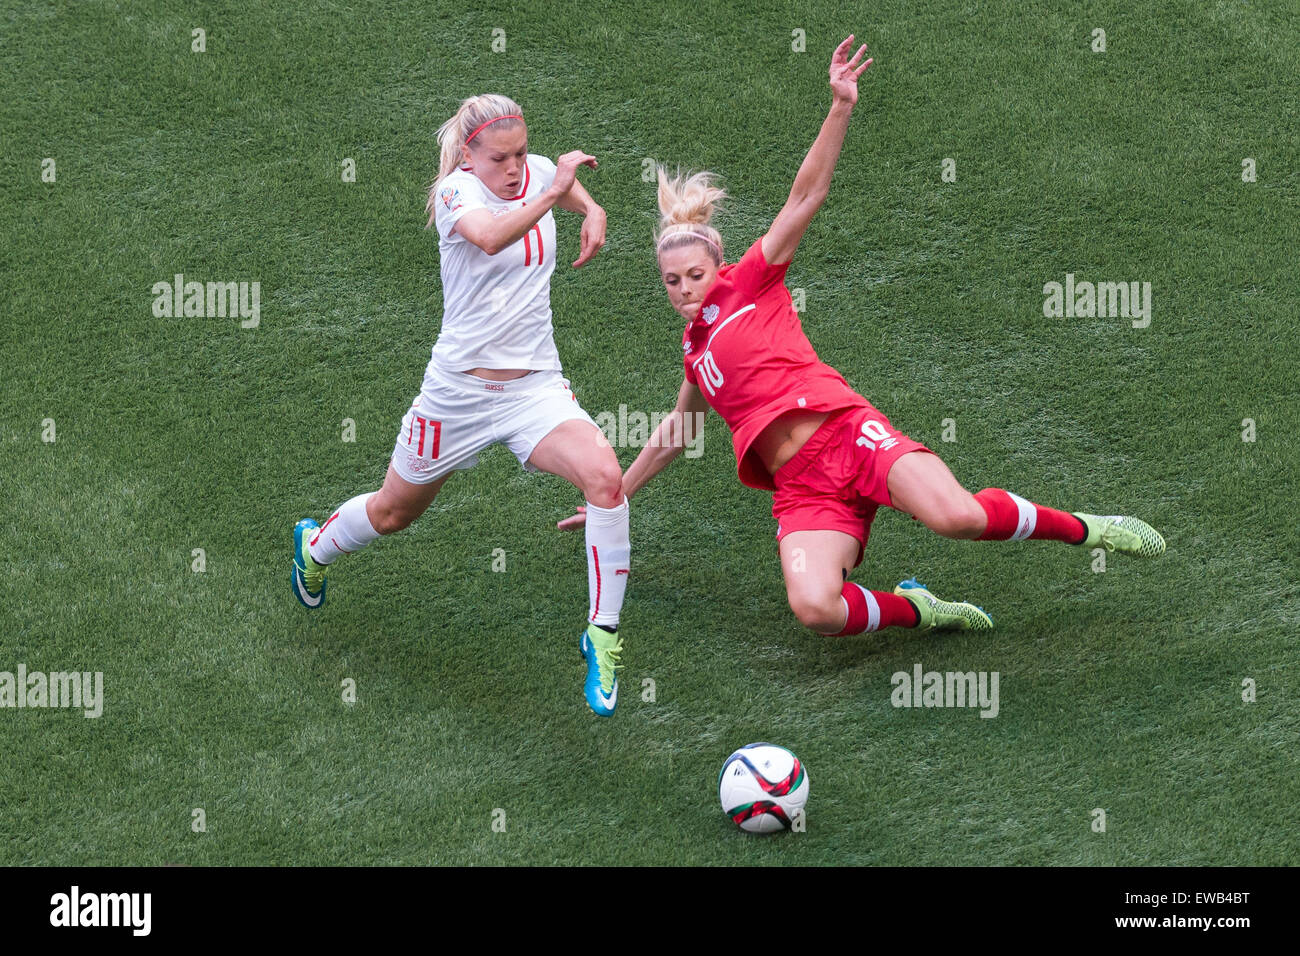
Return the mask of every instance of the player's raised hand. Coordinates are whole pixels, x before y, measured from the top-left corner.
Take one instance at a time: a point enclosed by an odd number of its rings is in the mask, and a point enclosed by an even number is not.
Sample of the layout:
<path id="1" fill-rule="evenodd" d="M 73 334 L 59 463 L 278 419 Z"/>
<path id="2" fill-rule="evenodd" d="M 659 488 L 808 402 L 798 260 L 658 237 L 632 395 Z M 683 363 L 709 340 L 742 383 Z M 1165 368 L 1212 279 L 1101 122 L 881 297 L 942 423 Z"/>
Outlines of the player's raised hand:
<path id="1" fill-rule="evenodd" d="M 577 167 L 584 164 L 595 170 L 598 164 L 596 158 L 580 150 L 575 150 L 560 156 L 556 162 L 557 170 L 552 186 L 561 197 L 570 190 L 575 180 Z"/>
<path id="2" fill-rule="evenodd" d="M 576 514 L 557 523 L 557 529 L 566 531 L 577 530 L 585 526 L 586 518 L 586 506 L 577 506 L 576 510 Z"/>
<path id="3" fill-rule="evenodd" d="M 851 34 L 835 49 L 829 69 L 829 82 L 834 98 L 855 105 L 858 98 L 857 80 L 871 65 L 873 61 L 870 57 L 858 65 L 868 46 L 864 43 L 849 60 L 848 52 L 855 37 Z"/>
<path id="4" fill-rule="evenodd" d="M 592 259 L 605 243 L 606 237 L 606 217 L 604 211 L 598 207 L 584 217 L 580 234 L 580 254 L 577 260 L 572 263 L 573 268 L 580 267 Z"/>

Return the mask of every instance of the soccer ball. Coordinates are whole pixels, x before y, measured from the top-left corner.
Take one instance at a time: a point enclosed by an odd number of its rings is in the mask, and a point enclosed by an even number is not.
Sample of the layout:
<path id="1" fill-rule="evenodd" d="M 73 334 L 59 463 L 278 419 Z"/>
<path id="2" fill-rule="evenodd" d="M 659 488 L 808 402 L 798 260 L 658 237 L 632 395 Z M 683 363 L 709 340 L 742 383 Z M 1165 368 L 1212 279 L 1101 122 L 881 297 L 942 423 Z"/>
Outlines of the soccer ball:
<path id="1" fill-rule="evenodd" d="M 805 768 L 792 752 L 782 747 L 766 743 L 753 743 L 741 748 L 730 755 L 724 763 L 718 779 L 719 796 L 723 812 L 744 831 L 756 833 L 767 833 L 791 828 L 794 820 L 802 813 L 809 794 L 809 780 Z"/>

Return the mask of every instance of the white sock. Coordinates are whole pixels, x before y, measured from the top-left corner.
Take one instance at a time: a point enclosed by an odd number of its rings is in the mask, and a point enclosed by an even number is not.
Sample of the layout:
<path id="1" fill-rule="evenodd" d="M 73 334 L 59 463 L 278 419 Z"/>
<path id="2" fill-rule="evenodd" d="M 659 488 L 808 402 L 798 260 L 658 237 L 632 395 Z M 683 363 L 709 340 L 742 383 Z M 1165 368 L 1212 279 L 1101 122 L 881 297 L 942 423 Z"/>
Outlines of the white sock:
<path id="1" fill-rule="evenodd" d="M 366 503 L 376 492 L 371 492 L 354 497 L 341 505 L 308 542 L 308 551 L 313 561 L 323 565 L 331 563 L 340 555 L 354 553 L 381 535 L 371 525 L 366 509 Z"/>
<path id="2" fill-rule="evenodd" d="M 626 588 L 630 562 L 629 505 L 626 496 L 621 504 L 613 508 L 601 508 L 586 502 L 585 538 L 589 580 L 589 621 L 616 630 Z"/>

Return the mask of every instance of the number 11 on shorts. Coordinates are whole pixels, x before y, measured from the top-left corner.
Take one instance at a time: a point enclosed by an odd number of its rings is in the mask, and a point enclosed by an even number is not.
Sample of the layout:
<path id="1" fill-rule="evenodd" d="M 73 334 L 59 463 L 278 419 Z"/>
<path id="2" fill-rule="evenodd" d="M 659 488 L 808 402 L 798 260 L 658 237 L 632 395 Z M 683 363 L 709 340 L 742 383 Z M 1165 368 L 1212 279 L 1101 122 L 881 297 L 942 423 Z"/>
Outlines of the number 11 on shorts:
<path id="1" fill-rule="evenodd" d="M 414 415 L 408 434 L 408 447 L 414 443 L 417 422 L 418 424 L 418 439 L 417 456 L 423 457 L 425 453 L 425 442 L 428 437 L 430 450 L 428 457 L 433 460 L 438 459 L 440 442 L 441 422 Z"/>

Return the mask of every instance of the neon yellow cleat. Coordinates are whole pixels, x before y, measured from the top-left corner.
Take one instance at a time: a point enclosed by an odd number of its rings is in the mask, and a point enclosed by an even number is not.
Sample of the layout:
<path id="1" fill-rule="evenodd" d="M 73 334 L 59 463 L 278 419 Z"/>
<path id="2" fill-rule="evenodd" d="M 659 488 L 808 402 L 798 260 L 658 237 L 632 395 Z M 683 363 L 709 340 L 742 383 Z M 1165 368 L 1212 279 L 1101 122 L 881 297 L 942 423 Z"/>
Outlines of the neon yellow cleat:
<path id="1" fill-rule="evenodd" d="M 1088 535 L 1082 545 L 1089 548 L 1102 547 L 1109 552 L 1116 552 L 1150 558 L 1162 555 L 1167 548 L 1163 537 L 1151 526 L 1138 518 L 1127 516 L 1101 516 L 1082 513 L 1072 513 L 1087 526 Z"/>
<path id="2" fill-rule="evenodd" d="M 983 609 L 966 602 L 950 602 L 939 600 L 913 577 L 898 584 L 894 589 L 894 593 L 907 599 L 917 607 L 920 620 L 918 627 L 922 629 L 957 629 L 983 631 L 993 630 L 993 620 Z"/>

